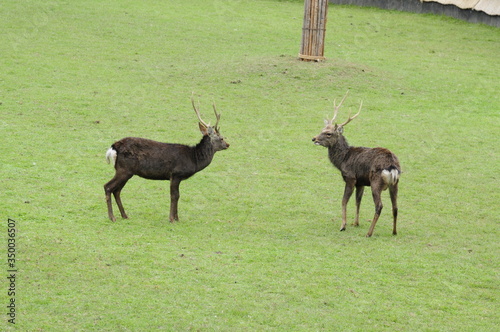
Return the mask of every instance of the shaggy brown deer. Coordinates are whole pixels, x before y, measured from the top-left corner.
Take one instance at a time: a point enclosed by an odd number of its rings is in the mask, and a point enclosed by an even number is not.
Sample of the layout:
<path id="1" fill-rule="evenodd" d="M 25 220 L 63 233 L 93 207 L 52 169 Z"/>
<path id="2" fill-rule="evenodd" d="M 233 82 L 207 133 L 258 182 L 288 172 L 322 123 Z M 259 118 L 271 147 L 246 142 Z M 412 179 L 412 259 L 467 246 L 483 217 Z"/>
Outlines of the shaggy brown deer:
<path id="1" fill-rule="evenodd" d="M 108 162 L 113 161 L 116 172 L 114 177 L 104 185 L 109 219 L 116 220 L 112 210 L 111 193 L 113 195 L 123 218 L 128 218 L 123 207 L 120 196 L 121 191 L 129 179 L 135 175 L 148 179 L 157 180 L 170 180 L 170 222 L 178 221 L 178 214 L 179 186 L 181 181 L 187 179 L 208 166 L 211 162 L 216 152 L 230 147 L 221 134 L 218 126 L 220 118 L 214 103 L 213 107 L 216 118 L 216 123 L 213 127 L 202 120 L 199 110 L 195 105 L 193 97 L 191 97 L 192 104 L 199 121 L 199 128 L 203 136 L 200 142 L 195 146 L 190 146 L 178 144 L 163 143 L 143 138 L 131 137 L 124 138 L 114 143 L 107 151 L 106 156 Z"/>
<path id="2" fill-rule="evenodd" d="M 370 186 L 375 206 L 375 214 L 366 237 L 372 236 L 374 229 L 383 207 L 381 199 L 381 192 L 389 188 L 392 205 L 393 221 L 393 235 L 397 234 L 396 226 L 398 210 L 397 203 L 398 184 L 401 171 L 398 159 L 392 152 L 384 148 L 351 147 L 343 135 L 343 127 L 359 115 L 362 107 L 361 101 L 358 113 L 353 116 L 349 115 L 348 120 L 341 124 L 334 123 L 339 109 L 347 96 L 347 92 L 338 106 L 334 103 L 334 117 L 330 120 L 325 120 L 325 128 L 311 140 L 317 145 L 321 145 L 328 148 L 329 159 L 335 167 L 339 169 L 345 182 L 345 188 L 342 203 L 342 220 L 341 231 L 345 231 L 347 215 L 346 211 L 348 202 L 355 188 L 356 190 L 356 213 L 354 226 L 359 226 L 359 210 L 365 186 Z"/>

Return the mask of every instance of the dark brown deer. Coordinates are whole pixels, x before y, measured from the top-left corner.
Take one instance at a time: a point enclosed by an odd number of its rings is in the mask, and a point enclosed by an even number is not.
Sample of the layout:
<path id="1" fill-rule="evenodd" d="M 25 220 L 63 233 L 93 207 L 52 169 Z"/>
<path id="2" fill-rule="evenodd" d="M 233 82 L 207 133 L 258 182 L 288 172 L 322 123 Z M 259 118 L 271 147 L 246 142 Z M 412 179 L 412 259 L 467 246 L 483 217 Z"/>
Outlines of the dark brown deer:
<path id="1" fill-rule="evenodd" d="M 349 119 L 341 124 L 334 123 L 339 109 L 347 96 L 347 92 L 339 105 L 334 104 L 334 117 L 330 120 L 325 120 L 325 127 L 320 134 L 312 139 L 315 144 L 327 147 L 330 160 L 335 167 L 339 169 L 345 182 L 345 188 L 342 203 L 342 222 L 341 231 L 345 231 L 347 215 L 346 211 L 348 202 L 355 188 L 356 190 L 356 213 L 354 226 L 359 226 L 359 210 L 365 186 L 370 186 L 375 206 L 375 214 L 366 237 L 371 237 L 382 210 L 381 192 L 389 188 L 392 205 L 393 221 L 393 235 L 397 234 L 396 226 L 398 210 L 397 203 L 398 184 L 401 171 L 398 159 L 392 152 L 384 148 L 351 147 L 343 135 L 343 127 L 360 114 L 362 103 L 360 105 L 358 113 L 351 117 L 349 113 Z"/>
<path id="2" fill-rule="evenodd" d="M 114 196 L 122 217 L 128 218 L 123 207 L 120 196 L 121 191 L 129 179 L 135 175 L 148 179 L 157 180 L 170 180 L 170 222 L 178 221 L 178 214 L 179 186 L 181 181 L 187 179 L 208 166 L 211 162 L 216 152 L 230 147 L 221 135 L 218 127 L 220 116 L 217 112 L 214 103 L 213 107 L 216 117 L 216 123 L 214 127 L 202 121 L 199 109 L 195 105 L 193 97 L 191 97 L 192 104 L 199 121 L 199 128 L 203 136 L 200 142 L 195 146 L 190 146 L 178 144 L 163 143 L 143 138 L 131 137 L 124 138 L 116 142 L 107 150 L 106 157 L 108 162 L 113 161 L 116 172 L 114 177 L 104 185 L 109 219 L 116 220 L 112 210 L 111 193 Z"/>

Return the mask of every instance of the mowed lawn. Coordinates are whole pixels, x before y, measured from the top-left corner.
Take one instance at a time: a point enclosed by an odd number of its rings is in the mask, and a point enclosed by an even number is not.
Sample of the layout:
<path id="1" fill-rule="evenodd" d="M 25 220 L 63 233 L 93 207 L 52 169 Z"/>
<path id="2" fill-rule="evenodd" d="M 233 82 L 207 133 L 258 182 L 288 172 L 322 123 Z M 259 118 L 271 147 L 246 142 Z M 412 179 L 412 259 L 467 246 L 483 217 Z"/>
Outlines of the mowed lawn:
<path id="1" fill-rule="evenodd" d="M 5 1 L 0 7 L 0 217 L 2 222 L 3 262 L 0 303 L 3 313 L 2 330 L 37 331 L 213 331 L 493 331 L 499 328 L 499 275 L 500 29 L 443 17 L 335 5 L 329 7 L 324 63 L 297 61 L 302 32 L 303 2 L 270 0 L 102 1 L 56 1 Z M 105 159 L 106 150 L 114 141 L 129 135 L 194 146 L 202 138 L 190 100 L 193 91 L 206 121 L 215 122 L 212 101 L 222 114 L 220 128 L 231 147 L 218 153 L 209 167 L 180 184 L 179 223 L 169 223 L 169 182 L 132 178 L 121 194 L 129 220 L 118 217 L 114 224 L 107 217 L 103 186 L 115 173 Z M 311 139 L 322 130 L 324 118 L 333 116 L 333 103 L 349 90 L 349 96 L 339 114 L 340 122 L 363 101 L 361 114 L 345 127 L 345 135 L 352 146 L 387 147 L 399 157 L 403 171 L 400 183 L 398 236 L 393 236 L 388 192 L 383 195 L 384 208 L 372 238 L 365 238 L 374 210 L 370 189 L 365 190 L 360 227 L 353 227 L 354 197 L 349 204 L 347 231 L 340 232 L 343 179 L 327 158 L 327 149 L 313 145 Z M 8 219 L 15 220 L 15 292 L 8 278 Z M 8 322 L 9 304 L 15 299 L 15 324 Z"/>

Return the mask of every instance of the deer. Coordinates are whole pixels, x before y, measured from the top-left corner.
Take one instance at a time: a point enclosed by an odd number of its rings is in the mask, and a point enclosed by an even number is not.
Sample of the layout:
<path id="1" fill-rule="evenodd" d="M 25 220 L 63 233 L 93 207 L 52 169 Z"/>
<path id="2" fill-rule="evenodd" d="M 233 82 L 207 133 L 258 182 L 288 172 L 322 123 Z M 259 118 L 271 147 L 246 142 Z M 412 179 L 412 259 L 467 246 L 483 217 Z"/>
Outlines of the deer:
<path id="1" fill-rule="evenodd" d="M 370 186 L 375 206 L 375 213 L 366 237 L 371 237 L 383 207 L 381 196 L 382 191 L 389 189 L 392 206 L 393 222 L 393 235 L 397 235 L 396 229 L 398 210 L 397 204 L 398 184 L 401 172 L 399 161 L 395 154 L 385 148 L 380 147 L 372 148 L 350 146 L 343 135 L 344 127 L 360 114 L 363 102 L 361 101 L 358 112 L 352 117 L 350 111 L 347 121 L 340 124 L 334 123 L 340 108 L 347 96 L 348 90 L 338 106 L 334 99 L 334 117 L 330 120 L 325 120 L 325 126 L 319 135 L 315 136 L 312 140 L 315 145 L 320 145 L 328 148 L 328 155 L 331 162 L 341 173 L 345 183 L 345 187 L 342 202 L 342 222 L 340 231 L 346 231 L 347 215 L 347 204 L 355 188 L 356 191 L 356 214 L 353 226 L 359 226 L 359 210 L 365 186 Z"/>
<path id="2" fill-rule="evenodd" d="M 116 219 L 113 213 L 111 194 L 113 194 L 122 218 L 128 219 L 121 200 L 120 194 L 127 181 L 135 175 L 146 179 L 157 180 L 170 180 L 170 213 L 169 218 L 170 222 L 178 221 L 178 203 L 180 196 L 179 187 L 181 181 L 189 178 L 207 167 L 211 162 L 216 152 L 227 149 L 229 145 L 221 134 L 219 126 L 220 116 L 216 109 L 214 101 L 213 106 L 216 122 L 213 127 L 202 120 L 199 109 L 195 104 L 193 96 L 191 96 L 191 102 L 199 122 L 199 128 L 203 136 L 198 144 L 194 146 L 159 142 L 145 138 L 133 137 L 126 137 L 112 144 L 105 154 L 108 163 L 113 163 L 115 170 L 115 176 L 104 185 L 109 219 L 115 223 Z"/>

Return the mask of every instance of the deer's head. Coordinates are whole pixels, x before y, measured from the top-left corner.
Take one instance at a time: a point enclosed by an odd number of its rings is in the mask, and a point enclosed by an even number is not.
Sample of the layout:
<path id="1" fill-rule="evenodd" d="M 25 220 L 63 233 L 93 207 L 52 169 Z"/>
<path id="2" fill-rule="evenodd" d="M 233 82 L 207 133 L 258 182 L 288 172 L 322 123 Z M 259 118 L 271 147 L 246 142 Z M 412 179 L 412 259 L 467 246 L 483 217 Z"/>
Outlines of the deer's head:
<path id="1" fill-rule="evenodd" d="M 359 111 L 355 115 L 351 117 L 350 114 L 348 120 L 341 124 L 334 123 L 338 113 L 338 111 L 349 93 L 347 92 L 341 101 L 339 105 L 336 105 L 336 101 L 334 99 L 334 115 L 331 120 L 325 119 L 325 126 L 319 135 L 315 136 L 312 140 L 315 145 L 321 145 L 327 147 L 334 146 L 342 135 L 343 131 L 343 127 L 359 115 L 362 107 L 362 101 L 360 104 Z"/>
<path id="2" fill-rule="evenodd" d="M 209 122 L 208 124 L 202 120 L 199 110 L 199 107 L 196 107 L 193 96 L 192 95 L 191 99 L 194 110 L 198 118 L 199 122 L 199 128 L 202 134 L 209 137 L 213 147 L 215 151 L 218 151 L 226 149 L 230 146 L 229 145 L 221 134 L 219 124 L 221 113 L 217 113 L 215 103 L 213 103 L 213 107 L 216 118 L 216 122 L 215 126 L 211 126 Z"/>

